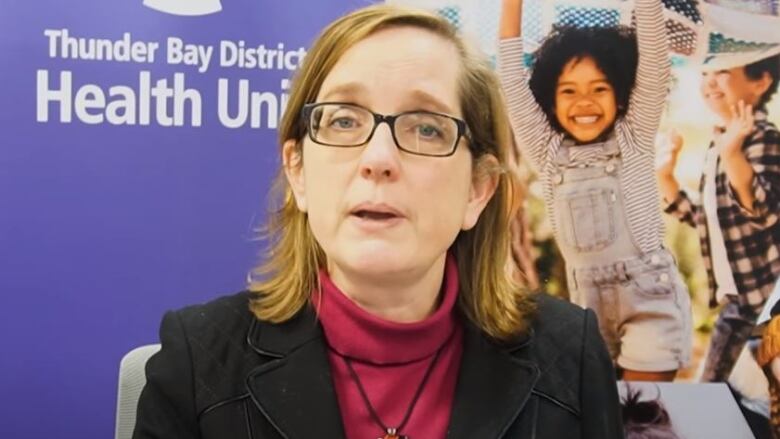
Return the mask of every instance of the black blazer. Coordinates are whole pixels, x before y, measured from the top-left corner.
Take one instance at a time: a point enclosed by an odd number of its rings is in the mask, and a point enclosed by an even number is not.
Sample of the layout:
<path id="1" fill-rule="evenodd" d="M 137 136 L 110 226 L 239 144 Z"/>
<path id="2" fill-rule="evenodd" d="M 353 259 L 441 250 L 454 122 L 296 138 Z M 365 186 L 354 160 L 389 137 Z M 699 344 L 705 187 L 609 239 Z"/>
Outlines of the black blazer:
<path id="1" fill-rule="evenodd" d="M 270 324 L 256 319 L 248 309 L 249 294 L 245 292 L 165 314 L 160 331 L 162 350 L 151 358 L 146 367 L 147 383 L 140 398 L 134 439 L 338 439 L 345 437 L 321 328 L 312 310 L 306 309 L 284 324 Z M 611 361 L 599 334 L 594 313 L 545 295 L 538 295 L 539 316 L 528 335 L 510 345 L 496 345 L 467 323 L 464 335 L 464 346 L 447 439 L 578 439 L 610 439 L 623 437 L 615 377 Z"/>

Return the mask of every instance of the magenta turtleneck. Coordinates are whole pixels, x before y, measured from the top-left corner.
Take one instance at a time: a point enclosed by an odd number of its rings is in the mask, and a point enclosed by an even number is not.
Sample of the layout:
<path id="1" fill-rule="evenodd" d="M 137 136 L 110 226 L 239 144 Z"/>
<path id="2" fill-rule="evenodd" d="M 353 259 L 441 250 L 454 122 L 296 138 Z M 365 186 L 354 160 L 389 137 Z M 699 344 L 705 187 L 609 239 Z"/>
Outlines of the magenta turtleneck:
<path id="1" fill-rule="evenodd" d="M 397 427 L 403 418 L 424 375 L 437 351 L 441 351 L 406 425 L 399 433 L 413 439 L 432 439 L 445 438 L 450 416 L 462 351 L 462 329 L 454 312 L 458 291 L 457 266 L 453 256 L 447 254 L 439 307 L 434 313 L 421 321 L 410 323 L 397 323 L 380 318 L 362 309 L 337 288 L 323 269 L 320 274 L 322 289 L 321 300 L 316 305 L 329 348 L 329 360 L 347 439 L 375 439 L 384 436 L 384 432 L 372 417 L 346 364 L 345 357 L 351 359 L 352 365 L 377 413 L 387 427 Z"/>

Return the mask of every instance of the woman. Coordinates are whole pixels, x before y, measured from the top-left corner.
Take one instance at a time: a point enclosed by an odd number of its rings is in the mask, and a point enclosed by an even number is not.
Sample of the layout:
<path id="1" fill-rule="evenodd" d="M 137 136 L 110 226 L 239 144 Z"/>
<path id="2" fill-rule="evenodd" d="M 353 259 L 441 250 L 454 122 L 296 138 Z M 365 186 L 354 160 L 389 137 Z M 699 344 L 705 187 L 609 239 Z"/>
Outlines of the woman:
<path id="1" fill-rule="evenodd" d="M 348 438 L 352 439 L 515 438 L 607 438 L 622 437 L 614 373 L 593 314 L 544 296 L 521 293 L 507 268 L 513 177 L 505 171 L 512 141 L 495 74 L 463 44 L 446 21 L 427 13 L 387 6 L 375 6 L 356 11 L 332 23 L 315 42 L 296 78 L 280 131 L 283 163 L 278 185 L 284 195 L 281 207 L 270 217 L 271 246 L 261 272 L 264 277 L 246 292 L 165 315 L 161 329 L 162 350 L 147 363 L 147 384 L 140 399 L 135 438 Z"/>

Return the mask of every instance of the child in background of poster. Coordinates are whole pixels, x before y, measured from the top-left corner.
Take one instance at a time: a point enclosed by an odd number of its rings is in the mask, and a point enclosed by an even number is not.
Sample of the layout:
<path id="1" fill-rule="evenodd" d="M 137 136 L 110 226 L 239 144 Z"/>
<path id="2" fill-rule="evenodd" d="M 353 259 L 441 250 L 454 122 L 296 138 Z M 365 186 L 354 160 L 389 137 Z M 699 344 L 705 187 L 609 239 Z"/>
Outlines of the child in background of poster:
<path id="1" fill-rule="evenodd" d="M 602 334 L 625 380 L 670 381 L 690 359 L 692 337 L 690 299 L 670 252 L 662 246 L 663 227 L 654 170 L 654 142 L 667 92 L 670 67 L 662 3 L 656 0 L 636 0 L 636 35 L 628 28 L 561 28 L 551 33 L 538 51 L 530 77 L 523 65 L 522 0 L 503 0 L 500 28 L 499 67 L 517 143 L 543 181 L 546 207 L 557 243 L 566 262 L 568 288 L 572 301 L 597 312 Z"/>
<path id="2" fill-rule="evenodd" d="M 707 105 L 724 123 L 715 129 L 715 134 L 706 155 L 704 169 L 700 184 L 700 204 L 694 203 L 680 187 L 673 174 L 683 139 L 676 135 L 659 154 L 658 178 L 662 194 L 667 204 L 666 211 L 679 220 L 696 228 L 699 236 L 702 256 L 708 275 L 712 306 L 722 304 L 712 335 L 701 378 L 705 382 L 727 381 L 738 356 L 753 332 L 756 320 L 780 273 L 780 131 L 767 119 L 766 104 L 776 90 L 780 74 L 780 56 L 776 55 L 750 64 L 737 66 L 710 64 L 704 66 L 700 91 Z"/>
<path id="3" fill-rule="evenodd" d="M 707 152 L 699 189 L 701 202 L 696 205 L 679 186 L 673 172 L 684 140 L 675 134 L 659 153 L 658 175 L 661 191 L 667 203 L 666 212 L 697 229 L 704 265 L 707 270 L 712 306 L 722 304 L 712 335 L 700 379 L 706 382 L 728 381 L 740 353 L 756 330 L 755 326 L 760 312 L 769 306 L 774 316 L 778 313 L 777 306 L 765 305 L 780 276 L 780 131 L 768 120 L 767 105 L 777 89 L 780 78 L 780 55 L 775 55 L 737 66 L 716 57 L 703 67 L 700 92 L 707 106 L 721 119 L 722 125 L 715 127 L 715 134 Z M 772 427 L 776 438 L 780 436 L 780 388 L 771 361 L 780 353 L 780 322 L 776 316 L 766 329 L 763 345 L 758 350 L 757 359 L 770 383 Z"/>
<path id="4" fill-rule="evenodd" d="M 756 356 L 756 360 L 767 378 L 769 386 L 770 406 L 770 427 L 774 438 L 780 438 L 780 302 L 775 302 L 771 309 L 771 318 L 764 329 L 762 340 L 757 350 Z M 776 287 L 772 295 L 780 294 L 780 290 Z"/>

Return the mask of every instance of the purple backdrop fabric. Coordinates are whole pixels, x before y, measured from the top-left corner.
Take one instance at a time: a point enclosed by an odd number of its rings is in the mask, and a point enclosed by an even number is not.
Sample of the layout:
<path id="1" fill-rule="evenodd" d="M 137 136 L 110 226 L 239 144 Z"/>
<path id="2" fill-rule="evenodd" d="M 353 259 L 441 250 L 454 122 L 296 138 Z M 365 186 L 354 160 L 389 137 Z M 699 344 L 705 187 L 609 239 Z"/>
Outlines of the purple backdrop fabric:
<path id="1" fill-rule="evenodd" d="M 370 2 L 366 0 L 283 2 L 267 0 L 152 0 L 63 2 L 6 0 L 0 8 L 0 289 L 0 393 L 0 437 L 18 439 L 56 437 L 85 439 L 113 437 L 118 364 L 124 353 L 139 345 L 156 342 L 158 323 L 164 311 L 240 290 L 261 246 L 252 240 L 266 210 L 266 195 L 277 160 L 274 101 L 280 111 L 285 79 L 296 63 L 296 51 L 307 47 L 324 24 L 346 11 Z M 113 60 L 72 59 L 74 45 L 63 38 L 66 31 L 70 38 L 93 39 Z M 240 80 L 260 104 L 254 128 L 249 107 L 245 123 L 238 119 Z M 159 11 L 191 3 L 222 10 L 207 15 L 183 16 Z M 245 64 L 275 64 L 240 68 L 233 56 L 243 40 Z M 180 46 L 179 42 L 213 49 L 207 65 L 195 46 Z M 153 60 L 148 57 L 149 43 L 158 43 Z M 282 58 L 266 49 L 285 51 Z M 225 105 L 220 118 L 220 94 Z"/>

